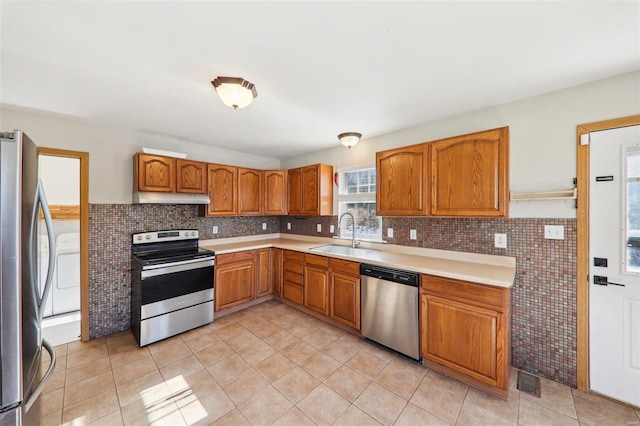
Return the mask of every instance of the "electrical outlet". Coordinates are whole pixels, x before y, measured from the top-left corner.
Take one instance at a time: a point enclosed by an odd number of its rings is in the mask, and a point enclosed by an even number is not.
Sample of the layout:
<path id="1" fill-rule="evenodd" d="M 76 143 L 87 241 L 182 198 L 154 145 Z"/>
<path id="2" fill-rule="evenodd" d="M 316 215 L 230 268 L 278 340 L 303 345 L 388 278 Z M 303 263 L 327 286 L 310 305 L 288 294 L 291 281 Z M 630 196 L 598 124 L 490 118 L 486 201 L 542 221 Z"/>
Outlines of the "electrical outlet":
<path id="1" fill-rule="evenodd" d="M 262 230 L 267 230 L 267 225 L 266 223 L 262 223 Z"/>
<path id="2" fill-rule="evenodd" d="M 507 246 L 507 235 L 505 234 L 500 234 L 496 233 L 495 235 L 494 233 L 494 246 L 497 248 L 506 248 Z"/>
<path id="3" fill-rule="evenodd" d="M 544 238 L 547 239 L 564 240 L 564 226 L 560 225 L 545 225 L 544 228 Z"/>
<path id="4" fill-rule="evenodd" d="M 413 229 L 411 229 L 410 232 L 410 240 L 416 240 L 417 238 L 417 230 Z"/>
<path id="5" fill-rule="evenodd" d="M 291 230 L 291 223 L 287 223 L 287 230 Z"/>
<path id="6" fill-rule="evenodd" d="M 335 232 L 335 226 L 332 224 L 331 224 L 329 229 L 332 234 Z"/>
<path id="7" fill-rule="evenodd" d="M 393 229 L 392 228 L 388 228 L 387 231 L 387 237 L 390 238 L 394 238 L 394 237 Z"/>
<path id="8" fill-rule="evenodd" d="M 317 232 L 320 232 L 318 233 L 322 232 L 322 226 L 321 224 L 317 224 Z"/>
<path id="9" fill-rule="evenodd" d="M 212 231 L 213 234 L 218 234 L 218 230 L 219 230 L 218 226 L 213 226 Z"/>

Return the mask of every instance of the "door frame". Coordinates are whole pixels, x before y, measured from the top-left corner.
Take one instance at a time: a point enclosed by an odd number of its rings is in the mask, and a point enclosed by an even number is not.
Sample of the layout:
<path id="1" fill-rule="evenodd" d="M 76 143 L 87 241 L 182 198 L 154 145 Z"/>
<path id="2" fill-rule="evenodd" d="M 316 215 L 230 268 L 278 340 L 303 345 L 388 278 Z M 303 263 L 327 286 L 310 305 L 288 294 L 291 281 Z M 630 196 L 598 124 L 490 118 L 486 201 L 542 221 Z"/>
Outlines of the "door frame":
<path id="1" fill-rule="evenodd" d="M 590 144 L 581 145 L 581 137 L 595 131 L 599 131 L 631 126 L 640 124 L 640 114 L 626 117 L 583 124 L 577 126 L 577 191 L 578 195 L 577 204 L 577 388 L 583 390 L 590 390 L 589 365 L 589 237 L 589 202 L 590 177 L 589 161 L 590 159 Z"/>
<path id="2" fill-rule="evenodd" d="M 81 323 L 81 341 L 89 341 L 89 243 L 89 206 L 88 202 L 89 166 L 89 152 L 84 152 L 42 147 L 38 147 L 37 151 L 38 155 L 43 155 L 79 159 L 80 163 L 80 238 L 80 301 Z"/>

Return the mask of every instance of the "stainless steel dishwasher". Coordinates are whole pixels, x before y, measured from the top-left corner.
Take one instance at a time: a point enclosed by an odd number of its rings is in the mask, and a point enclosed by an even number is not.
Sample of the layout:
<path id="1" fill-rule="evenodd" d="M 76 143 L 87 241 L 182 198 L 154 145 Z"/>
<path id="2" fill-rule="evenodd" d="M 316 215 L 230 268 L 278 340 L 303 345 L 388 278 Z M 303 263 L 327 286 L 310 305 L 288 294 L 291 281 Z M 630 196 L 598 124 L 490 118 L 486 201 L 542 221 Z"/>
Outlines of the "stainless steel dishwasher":
<path id="1" fill-rule="evenodd" d="M 362 277 L 361 296 L 361 327 L 363 337 L 388 347 L 416 360 L 420 360 L 419 345 L 419 274 L 413 272 L 405 271 L 368 264 L 361 264 L 360 271 Z"/>

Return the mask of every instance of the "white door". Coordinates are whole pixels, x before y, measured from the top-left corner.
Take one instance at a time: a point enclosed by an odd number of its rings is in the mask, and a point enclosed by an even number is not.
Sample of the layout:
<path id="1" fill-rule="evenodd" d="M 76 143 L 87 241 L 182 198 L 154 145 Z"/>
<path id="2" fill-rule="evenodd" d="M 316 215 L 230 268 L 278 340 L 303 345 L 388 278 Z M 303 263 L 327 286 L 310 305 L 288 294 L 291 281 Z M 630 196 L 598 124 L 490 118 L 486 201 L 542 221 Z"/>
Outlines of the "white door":
<path id="1" fill-rule="evenodd" d="M 590 229 L 589 234 L 590 256 L 590 326 L 590 386 L 592 390 L 618 400 L 640 407 L 640 125 L 590 133 Z"/>

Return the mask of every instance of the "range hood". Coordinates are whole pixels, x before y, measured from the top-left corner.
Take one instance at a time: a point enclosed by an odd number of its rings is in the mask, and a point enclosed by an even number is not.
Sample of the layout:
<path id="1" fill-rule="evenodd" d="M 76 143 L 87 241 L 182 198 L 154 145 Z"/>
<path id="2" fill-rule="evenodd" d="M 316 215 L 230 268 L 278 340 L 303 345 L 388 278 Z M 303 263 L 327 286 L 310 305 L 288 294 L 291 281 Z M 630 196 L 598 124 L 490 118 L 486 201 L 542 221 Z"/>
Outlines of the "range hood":
<path id="1" fill-rule="evenodd" d="M 134 192 L 132 200 L 134 204 L 209 204 L 210 200 L 209 196 L 205 194 L 170 193 L 154 192 Z"/>

